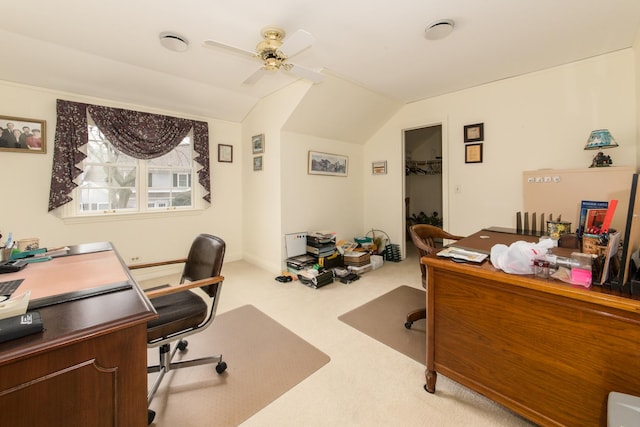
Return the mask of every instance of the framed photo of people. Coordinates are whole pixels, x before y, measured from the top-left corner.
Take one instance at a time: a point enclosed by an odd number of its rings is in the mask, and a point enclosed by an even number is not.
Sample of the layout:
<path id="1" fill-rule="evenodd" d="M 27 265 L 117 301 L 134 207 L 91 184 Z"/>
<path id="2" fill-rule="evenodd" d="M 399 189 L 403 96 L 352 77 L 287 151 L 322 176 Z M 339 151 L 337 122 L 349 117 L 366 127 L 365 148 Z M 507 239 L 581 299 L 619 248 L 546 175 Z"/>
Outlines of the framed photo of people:
<path id="1" fill-rule="evenodd" d="M 5 151 L 42 154 L 46 153 L 46 122 L 42 120 L 16 117 L 0 115 L 0 151 Z"/>

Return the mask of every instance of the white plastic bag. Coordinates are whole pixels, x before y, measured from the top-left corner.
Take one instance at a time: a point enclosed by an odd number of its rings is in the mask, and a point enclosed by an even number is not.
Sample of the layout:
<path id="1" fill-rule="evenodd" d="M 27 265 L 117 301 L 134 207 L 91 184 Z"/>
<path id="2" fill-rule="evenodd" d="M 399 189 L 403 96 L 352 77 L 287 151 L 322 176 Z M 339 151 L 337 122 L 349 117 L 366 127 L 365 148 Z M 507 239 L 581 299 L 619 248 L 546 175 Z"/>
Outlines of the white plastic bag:
<path id="1" fill-rule="evenodd" d="M 497 244 L 492 247 L 490 255 L 491 262 L 495 268 L 500 269 L 507 273 L 514 274 L 534 274 L 532 262 L 536 258 L 544 256 L 551 247 L 553 247 L 553 243 L 551 239 L 544 239 L 540 242 L 536 243 L 521 241 L 517 241 L 508 246 L 501 244 Z"/>

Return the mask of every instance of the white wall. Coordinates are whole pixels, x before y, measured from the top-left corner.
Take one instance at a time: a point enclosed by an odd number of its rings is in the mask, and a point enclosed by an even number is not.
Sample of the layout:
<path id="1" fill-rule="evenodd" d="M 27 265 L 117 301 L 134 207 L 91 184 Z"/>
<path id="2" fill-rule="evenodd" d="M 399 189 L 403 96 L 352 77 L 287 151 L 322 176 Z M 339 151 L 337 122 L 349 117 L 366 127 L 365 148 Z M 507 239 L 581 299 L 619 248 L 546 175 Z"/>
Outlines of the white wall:
<path id="1" fill-rule="evenodd" d="M 327 231 L 336 232 L 338 239 L 352 240 L 357 236 L 361 236 L 367 231 L 362 222 L 363 211 L 362 172 L 362 145 L 286 132 L 282 137 L 282 230 L 283 234 L 307 231 Z M 309 150 L 348 156 L 348 177 L 318 175 L 308 175 L 307 170 Z"/>
<path id="2" fill-rule="evenodd" d="M 522 209 L 522 171 L 543 168 L 585 168 L 590 164 L 593 153 L 582 150 L 591 130 L 605 127 L 610 129 L 621 146 L 610 152 L 615 164 L 636 166 L 637 151 L 636 144 L 636 82 L 634 53 L 630 49 L 441 96 L 407 105 L 397 114 L 367 143 L 363 157 L 366 162 L 386 158 L 389 162 L 389 174 L 381 177 L 364 174 L 364 223 L 386 229 L 394 241 L 402 241 L 403 229 L 401 222 L 403 216 L 401 130 L 443 122 L 444 211 L 445 227 L 454 234 L 469 234 L 487 226 L 515 227 L 515 211 Z M 484 122 L 484 161 L 480 164 L 464 164 L 463 125 Z M 459 194 L 452 192 L 457 184 L 462 189 Z"/>
<path id="3" fill-rule="evenodd" d="M 241 187 L 241 163 L 243 147 L 240 143 L 241 127 L 236 123 L 184 115 L 179 112 L 153 110 L 140 106 L 119 103 L 115 101 L 83 97 L 74 94 L 54 91 L 4 82 L 0 82 L 0 90 L 3 105 L 2 114 L 10 116 L 46 120 L 47 154 L 0 152 L 0 169 L 6 178 L 2 187 L 0 206 L 0 232 L 6 235 L 10 230 L 16 238 L 39 237 L 42 248 L 96 241 L 112 241 L 126 262 L 137 256 L 141 262 L 183 257 L 196 234 L 203 232 L 219 235 L 227 242 L 227 261 L 242 258 Z M 169 215 L 163 214 L 137 219 L 116 220 L 111 217 L 98 221 L 65 221 L 53 214 L 47 212 L 56 122 L 56 98 L 149 112 L 207 121 L 209 125 L 212 205 L 203 211 L 186 215 Z M 234 163 L 217 163 L 217 145 L 220 143 L 234 146 Z"/>
<path id="4" fill-rule="evenodd" d="M 283 233 L 281 227 L 282 205 L 281 178 L 282 168 L 286 167 L 282 161 L 281 127 L 309 88 L 309 83 L 299 81 L 261 100 L 243 122 L 242 143 L 246 148 L 242 157 L 243 179 L 242 185 L 237 187 L 243 197 L 242 219 L 243 223 L 244 259 L 271 271 L 275 274 L 279 272 L 282 258 Z M 263 155 L 263 171 L 253 171 L 253 157 L 251 146 L 251 137 L 258 134 L 265 134 L 265 151 Z"/>

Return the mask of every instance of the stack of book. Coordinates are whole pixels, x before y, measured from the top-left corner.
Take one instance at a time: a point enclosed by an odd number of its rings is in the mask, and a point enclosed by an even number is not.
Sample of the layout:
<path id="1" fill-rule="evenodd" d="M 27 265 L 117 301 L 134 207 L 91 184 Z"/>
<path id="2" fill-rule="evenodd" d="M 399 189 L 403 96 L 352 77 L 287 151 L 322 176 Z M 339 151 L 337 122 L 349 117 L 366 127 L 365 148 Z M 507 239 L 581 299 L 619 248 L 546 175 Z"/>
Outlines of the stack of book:
<path id="1" fill-rule="evenodd" d="M 307 253 L 318 258 L 330 257 L 336 250 L 336 245 L 335 234 L 327 233 L 314 232 L 307 234 L 307 244 L 306 249 Z"/>

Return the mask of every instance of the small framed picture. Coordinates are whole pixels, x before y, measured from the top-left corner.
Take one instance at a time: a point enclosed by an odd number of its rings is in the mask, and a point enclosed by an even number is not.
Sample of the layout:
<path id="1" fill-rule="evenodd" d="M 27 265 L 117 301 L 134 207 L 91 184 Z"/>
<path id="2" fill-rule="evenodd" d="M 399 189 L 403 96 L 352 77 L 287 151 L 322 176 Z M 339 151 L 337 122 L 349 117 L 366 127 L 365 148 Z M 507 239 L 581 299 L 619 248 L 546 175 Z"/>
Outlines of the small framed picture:
<path id="1" fill-rule="evenodd" d="M 483 163 L 483 143 L 477 143 L 475 144 L 469 144 L 465 146 L 465 163 Z"/>
<path id="2" fill-rule="evenodd" d="M 468 125 L 464 126 L 464 143 L 483 141 L 484 139 L 484 123 L 478 123 L 476 124 Z"/>
<path id="3" fill-rule="evenodd" d="M 218 162 L 225 162 L 232 163 L 233 161 L 233 145 L 218 144 Z"/>
<path id="4" fill-rule="evenodd" d="M 43 120 L 5 116 L 0 116 L 0 151 L 6 151 L 41 154 L 46 153 L 46 122 Z"/>
<path id="5" fill-rule="evenodd" d="M 257 154 L 264 153 L 265 149 L 265 139 L 264 134 L 260 134 L 252 137 L 252 154 Z"/>
<path id="6" fill-rule="evenodd" d="M 253 158 L 253 170 L 256 171 L 262 171 L 263 169 L 263 156 L 257 156 Z"/>
<path id="7" fill-rule="evenodd" d="M 374 161 L 376 162 L 372 162 L 372 174 L 375 175 L 382 175 L 387 174 L 387 161 Z"/>

